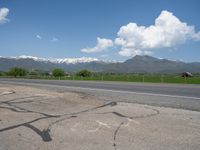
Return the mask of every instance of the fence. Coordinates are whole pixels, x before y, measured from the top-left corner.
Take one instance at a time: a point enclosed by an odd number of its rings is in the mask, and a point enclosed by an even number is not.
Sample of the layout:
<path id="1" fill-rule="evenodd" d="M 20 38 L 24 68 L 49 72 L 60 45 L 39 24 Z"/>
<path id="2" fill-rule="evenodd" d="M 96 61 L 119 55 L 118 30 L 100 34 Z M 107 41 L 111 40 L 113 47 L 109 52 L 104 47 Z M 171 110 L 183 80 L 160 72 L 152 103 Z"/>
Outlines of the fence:
<path id="1" fill-rule="evenodd" d="M 72 75 L 68 77 L 62 77 L 59 79 L 64 80 L 79 80 L 104 81 L 116 81 L 133 82 L 144 82 L 161 83 L 183 83 L 196 84 L 200 84 L 200 76 L 195 76 L 190 78 L 178 76 L 176 75 L 127 75 L 123 74 L 125 75 L 95 75 L 88 77 L 82 77 L 74 75 Z"/>
<path id="2" fill-rule="evenodd" d="M 97 74 L 89 77 L 83 77 L 75 75 L 61 77 L 45 76 L 30 76 L 30 75 L 23 77 L 19 77 L 21 78 L 34 79 L 41 79 L 56 80 L 54 79 L 61 80 L 78 80 L 101 81 L 114 81 L 133 82 L 143 82 L 160 83 L 181 83 L 196 84 L 200 84 L 200 76 L 198 75 L 195 76 L 190 78 L 183 77 L 176 75 L 168 75 L 160 74 L 162 75 L 148 74 L 143 75 L 139 74 L 138 75 L 132 74 L 117 74 L 111 75 L 101 74 Z M 0 76 L 3 77 L 9 77 L 7 76 Z"/>

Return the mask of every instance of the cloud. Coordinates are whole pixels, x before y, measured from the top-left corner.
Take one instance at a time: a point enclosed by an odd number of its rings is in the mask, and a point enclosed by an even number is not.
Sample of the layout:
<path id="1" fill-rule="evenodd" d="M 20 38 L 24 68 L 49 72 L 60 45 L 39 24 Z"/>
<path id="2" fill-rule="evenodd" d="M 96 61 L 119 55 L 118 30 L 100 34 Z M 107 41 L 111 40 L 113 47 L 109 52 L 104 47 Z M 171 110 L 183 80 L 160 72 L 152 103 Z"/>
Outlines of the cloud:
<path id="1" fill-rule="evenodd" d="M 51 42 L 57 42 L 58 40 L 58 39 L 54 37 L 55 38 L 52 38 Z"/>
<path id="2" fill-rule="evenodd" d="M 97 45 L 95 47 L 91 48 L 87 48 L 81 49 L 82 52 L 89 53 L 101 52 L 107 49 L 108 48 L 113 46 L 114 45 L 112 41 L 113 40 L 101 38 L 98 37 L 97 40 Z"/>
<path id="3" fill-rule="evenodd" d="M 123 56 L 130 56 L 139 55 L 150 54 L 156 49 L 173 47 L 179 44 L 184 44 L 187 40 L 200 41 L 200 32 L 196 32 L 194 26 L 190 26 L 186 23 L 181 21 L 175 16 L 171 12 L 164 10 L 166 11 L 162 11 L 160 15 L 155 19 L 155 24 L 148 27 L 143 26 L 139 26 L 135 23 L 130 23 L 124 26 L 122 26 L 118 32 L 118 36 L 115 40 L 115 45 L 121 46 L 120 47 L 120 49 L 119 54 Z"/>
<path id="4" fill-rule="evenodd" d="M 9 9 L 7 8 L 0 8 L 0 24 L 1 24 L 5 23 L 9 21 L 10 20 L 6 18 L 9 13 Z"/>
<path id="5" fill-rule="evenodd" d="M 108 57 L 108 55 L 104 54 L 102 54 L 101 57 L 104 58 Z"/>
<path id="6" fill-rule="evenodd" d="M 36 35 L 36 38 L 41 40 L 43 38 L 39 35 Z"/>
<path id="7" fill-rule="evenodd" d="M 57 42 L 58 40 L 58 39 L 54 37 L 54 38 L 51 39 L 51 42 Z"/>

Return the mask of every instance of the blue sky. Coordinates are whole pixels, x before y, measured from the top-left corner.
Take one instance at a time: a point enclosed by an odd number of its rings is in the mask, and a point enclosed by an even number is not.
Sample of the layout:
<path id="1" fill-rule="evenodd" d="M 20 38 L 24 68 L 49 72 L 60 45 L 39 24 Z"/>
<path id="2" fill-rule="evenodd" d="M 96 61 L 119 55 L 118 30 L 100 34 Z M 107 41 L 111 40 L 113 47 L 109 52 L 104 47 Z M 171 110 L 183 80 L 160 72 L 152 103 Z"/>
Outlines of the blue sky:
<path id="1" fill-rule="evenodd" d="M 147 54 L 157 57 L 187 61 L 200 61 L 200 2 L 199 0 L 166 0 L 168 1 L 159 0 L 83 0 L 0 0 L 0 56 L 11 56 L 28 55 L 40 57 L 65 58 L 66 57 L 94 57 L 99 59 L 114 60 L 125 60 L 132 57 L 137 54 L 142 55 Z"/>

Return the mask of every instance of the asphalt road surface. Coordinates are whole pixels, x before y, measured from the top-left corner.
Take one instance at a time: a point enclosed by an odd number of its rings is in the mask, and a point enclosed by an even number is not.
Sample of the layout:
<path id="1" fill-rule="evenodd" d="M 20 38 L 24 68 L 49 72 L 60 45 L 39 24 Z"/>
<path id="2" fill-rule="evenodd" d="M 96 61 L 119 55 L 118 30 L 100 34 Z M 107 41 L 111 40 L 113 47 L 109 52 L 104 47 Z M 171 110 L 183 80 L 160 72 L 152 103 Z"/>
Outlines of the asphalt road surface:
<path id="1" fill-rule="evenodd" d="M 76 81 L 50 80 L 46 80 L 14 79 L 0 79 L 0 83 L 10 83 L 18 85 L 27 85 L 44 86 L 53 88 L 57 88 L 74 91 L 82 92 L 86 92 L 102 98 L 104 100 L 111 98 L 116 101 L 128 102 L 133 103 L 146 104 L 156 106 L 160 106 L 185 109 L 191 110 L 200 111 L 200 85 L 178 84 L 166 84 L 144 83 L 137 83 L 115 82 L 107 82 L 85 81 Z"/>
<path id="2" fill-rule="evenodd" d="M 0 79 L 0 83 L 2 81 L 12 82 L 23 83 L 37 83 L 42 84 L 57 85 L 64 86 L 79 87 L 83 88 L 102 89 L 109 90 L 126 91 L 143 93 L 162 94 L 164 95 L 192 97 L 199 98 L 200 100 L 200 85 L 174 84 L 165 84 L 145 83 L 140 83 L 112 82 L 106 82 L 86 81 L 74 81 L 60 80 L 62 81 L 56 80 L 42 80 L 16 79 Z"/>
<path id="3" fill-rule="evenodd" d="M 63 81 L 4 79 L 0 79 L 0 150 L 67 150 L 139 150 L 170 150 L 174 149 L 179 150 L 199 150 L 200 144 L 200 110 L 199 85 L 189 85 L 151 84 L 127 83 L 100 82 Z M 189 92 L 183 92 L 184 90 Z"/>

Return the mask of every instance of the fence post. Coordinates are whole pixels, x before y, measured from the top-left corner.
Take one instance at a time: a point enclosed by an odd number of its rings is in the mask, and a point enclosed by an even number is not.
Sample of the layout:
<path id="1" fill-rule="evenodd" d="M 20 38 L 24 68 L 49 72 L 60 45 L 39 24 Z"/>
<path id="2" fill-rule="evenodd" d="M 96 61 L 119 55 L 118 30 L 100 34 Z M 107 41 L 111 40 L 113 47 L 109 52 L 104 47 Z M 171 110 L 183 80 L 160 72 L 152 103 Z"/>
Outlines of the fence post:
<path id="1" fill-rule="evenodd" d="M 161 83 L 165 82 L 164 81 L 163 78 L 163 73 L 161 76 Z"/>
<path id="2" fill-rule="evenodd" d="M 144 75 L 142 76 L 143 78 L 142 79 L 144 83 Z"/>
<path id="3" fill-rule="evenodd" d="M 101 77 L 102 82 L 104 79 L 103 78 L 103 74 Z"/>
<path id="4" fill-rule="evenodd" d="M 90 80 L 94 79 L 93 78 L 93 73 L 90 77 Z"/>

